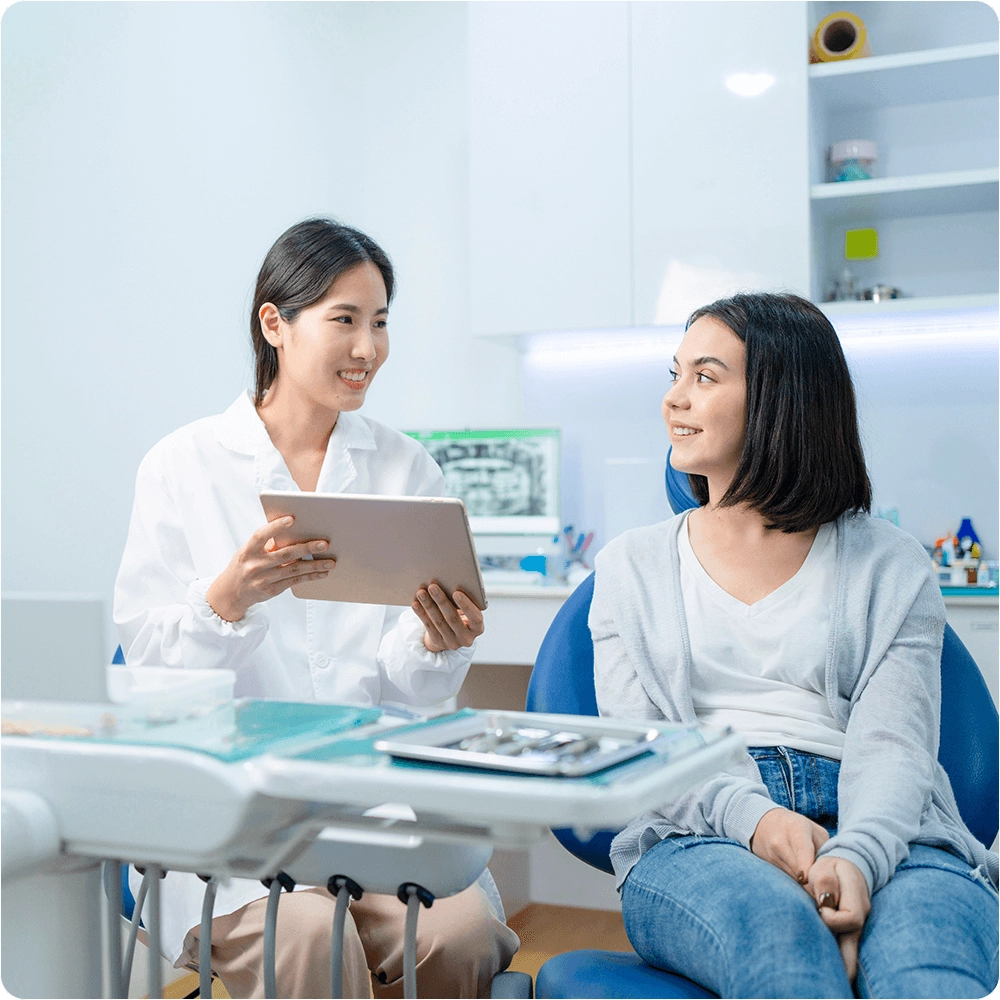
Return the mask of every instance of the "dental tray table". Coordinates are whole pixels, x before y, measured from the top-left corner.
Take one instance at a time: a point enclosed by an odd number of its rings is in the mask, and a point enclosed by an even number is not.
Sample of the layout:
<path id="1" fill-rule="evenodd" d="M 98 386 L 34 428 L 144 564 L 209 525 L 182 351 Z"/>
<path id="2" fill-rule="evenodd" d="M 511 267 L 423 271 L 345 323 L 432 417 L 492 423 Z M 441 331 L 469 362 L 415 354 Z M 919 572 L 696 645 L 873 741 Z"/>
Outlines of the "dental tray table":
<path id="1" fill-rule="evenodd" d="M 15 872 L 69 872 L 93 859 L 108 859 L 114 885 L 122 861 L 146 867 L 150 896 L 143 919 L 155 951 L 160 939 L 159 872 L 167 870 L 211 876 L 211 886 L 235 877 L 270 880 L 268 911 L 272 942 L 282 881 L 336 889 L 338 914 L 353 891 L 397 894 L 407 907 L 403 996 L 416 997 L 416 917 L 421 901 L 456 894 L 481 876 L 495 847 L 522 847 L 541 841 L 549 827 L 571 827 L 583 839 L 595 830 L 624 827 L 633 817 L 664 803 L 742 757 L 743 738 L 726 730 L 571 716 L 465 710 L 442 718 L 417 722 L 378 708 L 238 699 L 197 714 L 164 715 L 103 704 L 3 703 L 4 878 Z M 109 908 L 108 968 L 118 968 L 119 915 Z M 275 996 L 273 960 L 265 949 L 265 995 Z M 149 964 L 149 996 L 160 996 L 159 963 Z M 206 888 L 209 915 L 214 889 Z M 446 760 L 415 758 L 438 753 Z"/>
<path id="2" fill-rule="evenodd" d="M 394 757 L 507 772 L 574 777 L 588 775 L 649 752 L 655 752 L 663 759 L 675 759 L 722 737 L 721 731 L 709 734 L 695 727 L 665 733 L 649 726 L 620 723 L 612 730 L 577 718 L 571 726 L 541 726 L 535 717 L 525 717 L 526 713 L 482 712 L 434 725 L 421 726 L 375 741 L 373 748 Z"/>
<path id="3" fill-rule="evenodd" d="M 46 719 L 37 704 L 4 705 L 3 774 L 4 787 L 38 791 L 57 813 L 62 841 L 69 853 L 157 861 L 175 869 L 257 877 L 294 858 L 322 828 L 329 826 L 372 832 L 390 827 L 433 839 L 522 847 L 538 841 L 549 827 L 570 827 L 583 831 L 624 827 L 632 818 L 673 798 L 739 758 L 745 748 L 740 736 L 727 731 L 664 724 L 635 726 L 612 719 L 527 713 L 462 712 L 416 724 L 370 708 L 243 699 L 202 717 L 168 725 L 109 725 L 107 719 L 65 715 L 65 728 L 50 703 Z M 381 749 L 382 741 L 416 747 L 415 733 L 425 742 L 448 740 L 453 732 L 500 722 L 509 727 L 619 741 L 625 731 L 658 734 L 642 740 L 643 754 L 588 774 L 532 774 L 394 757 Z M 417 818 L 407 823 L 364 816 L 364 812 L 389 802 L 411 807 Z M 35 735 L 13 735 L 25 721 Z"/>

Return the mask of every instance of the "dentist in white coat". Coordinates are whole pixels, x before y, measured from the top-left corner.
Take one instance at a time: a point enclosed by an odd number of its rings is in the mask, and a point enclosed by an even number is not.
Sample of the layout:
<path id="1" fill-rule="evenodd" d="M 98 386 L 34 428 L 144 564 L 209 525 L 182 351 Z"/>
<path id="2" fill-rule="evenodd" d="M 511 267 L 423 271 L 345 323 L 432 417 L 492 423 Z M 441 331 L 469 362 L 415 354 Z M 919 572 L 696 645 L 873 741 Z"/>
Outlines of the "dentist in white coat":
<path id="1" fill-rule="evenodd" d="M 155 445 L 140 464 L 128 538 L 115 588 L 114 616 L 127 664 L 234 669 L 238 696 L 332 702 L 434 704 L 457 693 L 468 670 L 476 637 L 483 632 L 482 614 L 462 592 L 447 594 L 434 584 L 417 593 L 410 608 L 299 600 L 289 590 L 294 582 L 329 575 L 303 556 L 325 551 L 323 539 L 278 548 L 257 496 L 265 489 L 436 496 L 445 492 L 441 471 L 419 443 L 358 413 L 368 387 L 388 355 L 387 317 L 395 280 L 389 258 L 370 237 L 328 219 L 311 219 L 287 229 L 269 251 L 258 275 L 250 324 L 256 363 L 256 392 L 241 394 L 225 412 L 182 427 Z M 498 897 L 487 879 L 423 912 L 418 930 L 418 979 L 421 995 L 441 997 L 488 996 L 491 979 L 508 966 L 519 942 L 500 917 Z M 375 997 L 402 996 L 402 935 L 405 909 L 395 897 L 368 894 L 350 905 L 344 955 L 345 996 L 369 997 L 369 976 Z M 327 997 L 333 896 L 318 887 L 284 896 L 277 945 L 278 996 Z M 263 997 L 262 937 L 266 890 L 258 881 L 236 880 L 218 890 L 213 923 L 213 967 L 233 997 Z M 162 885 L 164 951 L 177 966 L 196 962 L 203 884 L 194 874 L 168 873 Z"/>

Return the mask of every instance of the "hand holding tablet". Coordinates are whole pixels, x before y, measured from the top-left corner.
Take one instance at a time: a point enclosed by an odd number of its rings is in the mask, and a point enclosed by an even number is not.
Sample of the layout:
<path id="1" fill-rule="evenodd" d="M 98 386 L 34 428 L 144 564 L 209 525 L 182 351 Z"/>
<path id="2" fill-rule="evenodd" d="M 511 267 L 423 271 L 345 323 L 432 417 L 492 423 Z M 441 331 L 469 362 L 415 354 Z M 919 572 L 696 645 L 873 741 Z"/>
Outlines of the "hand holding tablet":
<path id="1" fill-rule="evenodd" d="M 208 588 L 206 599 L 214 612 L 225 621 L 239 621 L 254 604 L 267 600 L 301 581 L 323 579 L 336 564 L 336 559 L 328 559 L 317 566 L 311 560 L 327 551 L 329 544 L 326 539 L 314 538 L 292 543 L 279 544 L 274 536 L 282 528 L 289 529 L 295 518 L 287 518 L 277 525 L 271 522 L 262 526 L 253 533 L 247 543 L 236 552 L 228 565 Z"/>
<path id="2" fill-rule="evenodd" d="M 426 627 L 425 645 L 433 652 L 467 646 L 483 631 L 482 613 L 487 603 L 464 504 L 458 499 L 264 491 L 259 497 L 271 525 L 278 519 L 293 515 L 295 523 L 273 532 L 278 546 L 309 545 L 316 539 L 329 539 L 329 550 L 307 553 L 306 561 L 336 560 L 337 570 L 321 576 L 305 573 L 291 584 L 293 595 L 305 599 L 411 606 Z"/>

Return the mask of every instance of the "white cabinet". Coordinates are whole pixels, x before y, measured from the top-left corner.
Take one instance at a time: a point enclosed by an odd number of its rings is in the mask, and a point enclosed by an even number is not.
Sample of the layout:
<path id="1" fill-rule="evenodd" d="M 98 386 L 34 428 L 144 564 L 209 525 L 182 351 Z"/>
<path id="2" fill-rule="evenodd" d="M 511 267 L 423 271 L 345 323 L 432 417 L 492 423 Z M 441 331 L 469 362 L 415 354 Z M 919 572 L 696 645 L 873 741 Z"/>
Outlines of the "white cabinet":
<path id="1" fill-rule="evenodd" d="M 998 648 L 1000 617 L 996 598 L 970 597 L 945 598 L 947 620 L 977 662 L 995 703 L 1000 699 L 1000 654 Z"/>
<path id="2" fill-rule="evenodd" d="M 681 321 L 697 304 L 744 286 L 808 290 L 809 219 L 805 3 L 731 2 L 570 3 L 478 3 L 469 5 L 469 141 L 470 325 L 474 335 L 602 329 Z M 757 97 L 740 96 L 727 88 L 726 78 L 739 74 L 773 76 L 774 83 Z"/>
<path id="3" fill-rule="evenodd" d="M 484 2 L 468 4 L 470 323 L 473 334 L 618 327 L 630 325 L 630 250 L 628 103 L 628 4 L 615 2 Z"/>
<path id="4" fill-rule="evenodd" d="M 807 147 L 807 21 L 805 3 L 632 3 L 632 106 L 635 260 L 635 323 L 680 323 L 695 306 L 741 288 L 784 288 L 808 295 L 809 207 Z M 756 96 L 741 96 L 730 89 L 751 90 L 767 83 L 767 76 L 774 81 Z"/>

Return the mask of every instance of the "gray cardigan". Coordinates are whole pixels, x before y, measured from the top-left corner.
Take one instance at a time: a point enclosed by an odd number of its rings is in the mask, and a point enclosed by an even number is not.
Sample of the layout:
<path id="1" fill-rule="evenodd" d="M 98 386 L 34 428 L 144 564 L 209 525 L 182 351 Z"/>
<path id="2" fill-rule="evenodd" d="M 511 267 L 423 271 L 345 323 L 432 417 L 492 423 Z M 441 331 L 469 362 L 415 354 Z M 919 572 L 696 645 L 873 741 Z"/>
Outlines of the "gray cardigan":
<path id="1" fill-rule="evenodd" d="M 997 856 L 978 843 L 961 820 L 948 777 L 937 760 L 940 718 L 940 663 L 945 617 L 944 604 L 927 555 L 914 538 L 886 522 L 866 516 L 842 516 L 838 522 L 836 594 L 827 646 L 825 685 L 830 711 L 846 733 L 838 786 L 839 830 L 817 853 L 848 858 L 863 872 L 872 893 L 886 884 L 912 843 L 952 847 L 997 885 Z M 594 594 L 589 619 L 594 645 L 596 694 L 602 716 L 696 723 L 690 688 L 690 647 L 680 581 L 676 518 L 662 523 L 626 532 L 609 543 L 597 556 Z M 667 835 L 683 833 L 732 838 L 747 846 L 761 816 L 774 805 L 749 753 L 741 761 L 678 798 L 633 820 L 615 839 L 610 852 L 619 887 L 643 853 Z"/>

